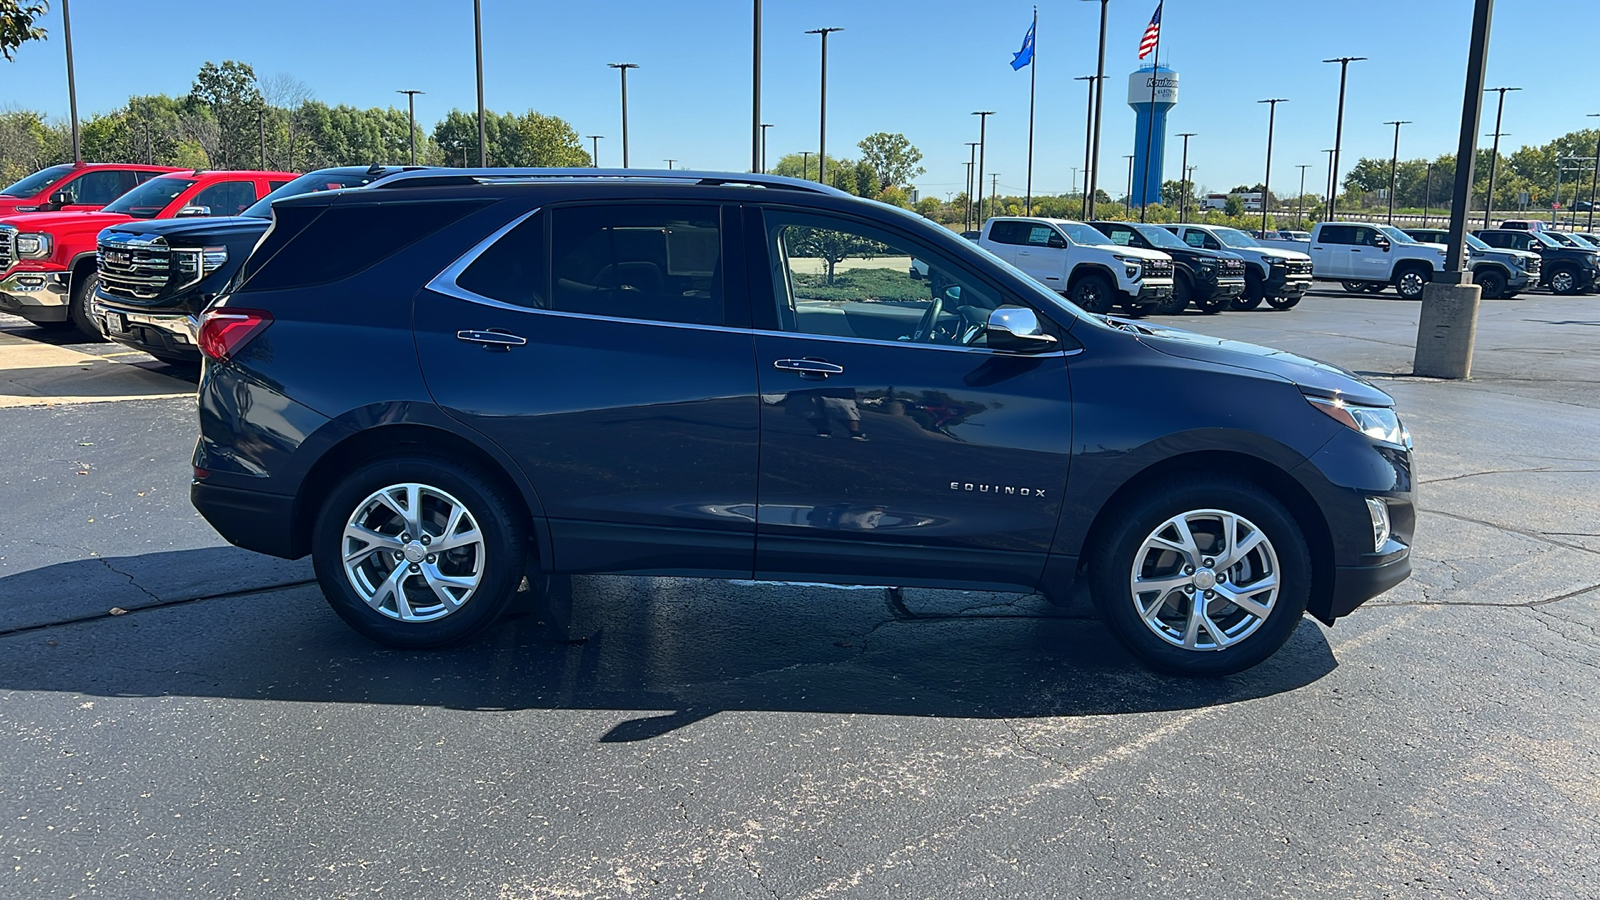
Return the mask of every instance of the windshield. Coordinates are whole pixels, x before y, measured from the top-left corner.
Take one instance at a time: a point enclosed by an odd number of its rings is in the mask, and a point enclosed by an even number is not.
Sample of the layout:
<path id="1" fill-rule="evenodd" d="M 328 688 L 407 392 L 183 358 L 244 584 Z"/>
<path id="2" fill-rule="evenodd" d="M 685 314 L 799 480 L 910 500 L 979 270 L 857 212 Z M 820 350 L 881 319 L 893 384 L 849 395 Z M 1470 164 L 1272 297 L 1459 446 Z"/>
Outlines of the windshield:
<path id="1" fill-rule="evenodd" d="M 74 167 L 70 165 L 58 165 L 43 169 L 18 181 L 1 191 L 0 195 L 15 197 L 30 197 L 53 185 L 72 172 Z"/>
<path id="2" fill-rule="evenodd" d="M 1054 223 L 1057 228 L 1075 243 L 1080 245 L 1099 246 L 1111 245 L 1111 241 L 1107 236 L 1090 226 L 1079 222 L 1058 222 Z"/>
<path id="3" fill-rule="evenodd" d="M 1377 227 L 1379 231 L 1393 240 L 1394 242 L 1404 244 L 1415 244 L 1419 243 L 1416 239 L 1397 228 L 1385 225 Z"/>
<path id="4" fill-rule="evenodd" d="M 1544 235 L 1558 244 L 1563 246 L 1574 247 L 1579 246 L 1579 242 L 1564 234 L 1553 232 L 1545 232 Z"/>
<path id="5" fill-rule="evenodd" d="M 1262 245 L 1244 232 L 1232 228 L 1218 227 L 1212 230 L 1213 235 L 1224 245 L 1233 248 L 1260 248 Z"/>
<path id="6" fill-rule="evenodd" d="M 1530 231 L 1529 233 L 1533 238 L 1546 247 L 1560 248 L 1564 245 L 1561 242 L 1554 239 L 1546 233 L 1538 231 Z"/>
<path id="7" fill-rule="evenodd" d="M 242 216 L 266 219 L 271 218 L 271 205 L 273 201 L 303 194 L 348 188 L 362 187 L 390 173 L 386 171 L 372 176 L 363 170 L 356 172 L 322 171 L 309 173 L 293 180 L 270 193 L 241 213 Z"/>
<path id="8" fill-rule="evenodd" d="M 1468 247 L 1476 251 L 1491 251 L 1494 249 L 1484 242 L 1470 234 L 1465 234 L 1465 241 Z M 1444 237 L 1438 242 L 1443 244 Z"/>
<path id="9" fill-rule="evenodd" d="M 1195 250 L 1163 227 L 1151 225 L 1138 225 L 1133 228 L 1156 247 L 1161 248 L 1185 250 Z"/>
<path id="10" fill-rule="evenodd" d="M 1577 245 L 1587 249 L 1600 249 L 1600 245 L 1597 245 L 1591 238 L 1576 234 L 1570 235 Z"/>
<path id="11" fill-rule="evenodd" d="M 122 214 L 137 218 L 148 219 L 156 217 L 176 198 L 195 183 L 195 179 L 167 176 L 152 179 L 137 187 L 104 208 L 105 212 Z"/>

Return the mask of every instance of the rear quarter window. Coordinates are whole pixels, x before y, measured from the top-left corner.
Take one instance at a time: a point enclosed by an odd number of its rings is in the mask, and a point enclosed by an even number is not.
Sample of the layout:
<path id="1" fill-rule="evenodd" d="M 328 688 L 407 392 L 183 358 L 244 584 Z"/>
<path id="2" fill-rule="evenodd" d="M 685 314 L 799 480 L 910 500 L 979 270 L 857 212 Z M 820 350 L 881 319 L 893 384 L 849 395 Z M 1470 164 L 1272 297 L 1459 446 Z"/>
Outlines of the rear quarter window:
<path id="1" fill-rule="evenodd" d="M 368 269 L 485 205 L 484 201 L 462 200 L 350 204 L 329 206 L 290 236 L 269 235 L 246 265 L 241 286 L 243 291 L 265 291 L 307 287 L 344 280 Z M 313 212 L 309 210 L 285 210 L 286 216 L 275 210 L 274 232 L 284 225 L 295 225 L 296 213 Z"/>

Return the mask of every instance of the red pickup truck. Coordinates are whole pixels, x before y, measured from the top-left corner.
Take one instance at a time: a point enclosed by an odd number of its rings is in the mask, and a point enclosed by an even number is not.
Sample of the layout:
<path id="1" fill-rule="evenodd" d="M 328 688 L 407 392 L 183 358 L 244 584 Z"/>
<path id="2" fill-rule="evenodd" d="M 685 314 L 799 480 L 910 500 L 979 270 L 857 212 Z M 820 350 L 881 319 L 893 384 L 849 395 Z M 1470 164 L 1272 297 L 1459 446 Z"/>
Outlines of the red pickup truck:
<path id="1" fill-rule="evenodd" d="M 133 220 L 198 216 L 235 216 L 273 190 L 298 176 L 294 173 L 254 171 L 181 171 L 153 177 L 107 205 L 103 210 L 43 212 L 9 216 L 0 221 L 0 310 L 42 325 L 71 323 L 92 340 L 104 339 L 89 308 L 98 278 L 96 266 L 96 240 L 101 229 Z"/>
<path id="2" fill-rule="evenodd" d="M 24 178 L 0 191 L 0 217 L 13 214 L 66 209 L 99 209 L 138 185 L 157 176 L 182 170 L 171 167 L 133 164 L 79 163 L 47 167 Z"/>

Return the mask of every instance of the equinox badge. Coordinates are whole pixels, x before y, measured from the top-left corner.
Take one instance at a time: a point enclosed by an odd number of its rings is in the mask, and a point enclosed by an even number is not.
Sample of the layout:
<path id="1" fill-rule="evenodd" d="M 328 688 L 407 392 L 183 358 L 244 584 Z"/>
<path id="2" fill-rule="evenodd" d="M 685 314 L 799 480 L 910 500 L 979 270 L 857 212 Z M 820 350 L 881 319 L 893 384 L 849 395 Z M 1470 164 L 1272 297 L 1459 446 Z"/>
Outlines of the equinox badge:
<path id="1" fill-rule="evenodd" d="M 1023 497 L 1044 497 L 1046 492 L 1042 489 L 974 483 L 951 481 L 950 490 L 958 491 L 988 493 L 1025 496 Z"/>

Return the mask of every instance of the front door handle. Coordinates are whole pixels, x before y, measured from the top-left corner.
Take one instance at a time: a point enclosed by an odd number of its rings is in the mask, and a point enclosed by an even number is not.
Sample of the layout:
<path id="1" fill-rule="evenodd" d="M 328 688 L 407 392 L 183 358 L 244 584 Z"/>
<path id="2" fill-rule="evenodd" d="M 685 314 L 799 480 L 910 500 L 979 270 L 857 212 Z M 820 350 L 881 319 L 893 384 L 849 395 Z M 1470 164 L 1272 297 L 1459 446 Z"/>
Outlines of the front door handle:
<path id="1" fill-rule="evenodd" d="M 527 339 L 507 332 L 493 329 L 484 330 L 459 330 L 456 336 L 458 340 L 482 344 L 486 350 L 506 351 L 515 346 L 522 346 L 527 344 Z"/>
<path id="2" fill-rule="evenodd" d="M 810 358 L 800 359 L 780 359 L 773 362 L 774 368 L 779 370 L 797 372 L 803 377 L 822 378 L 845 372 L 843 367 L 822 360 Z"/>

